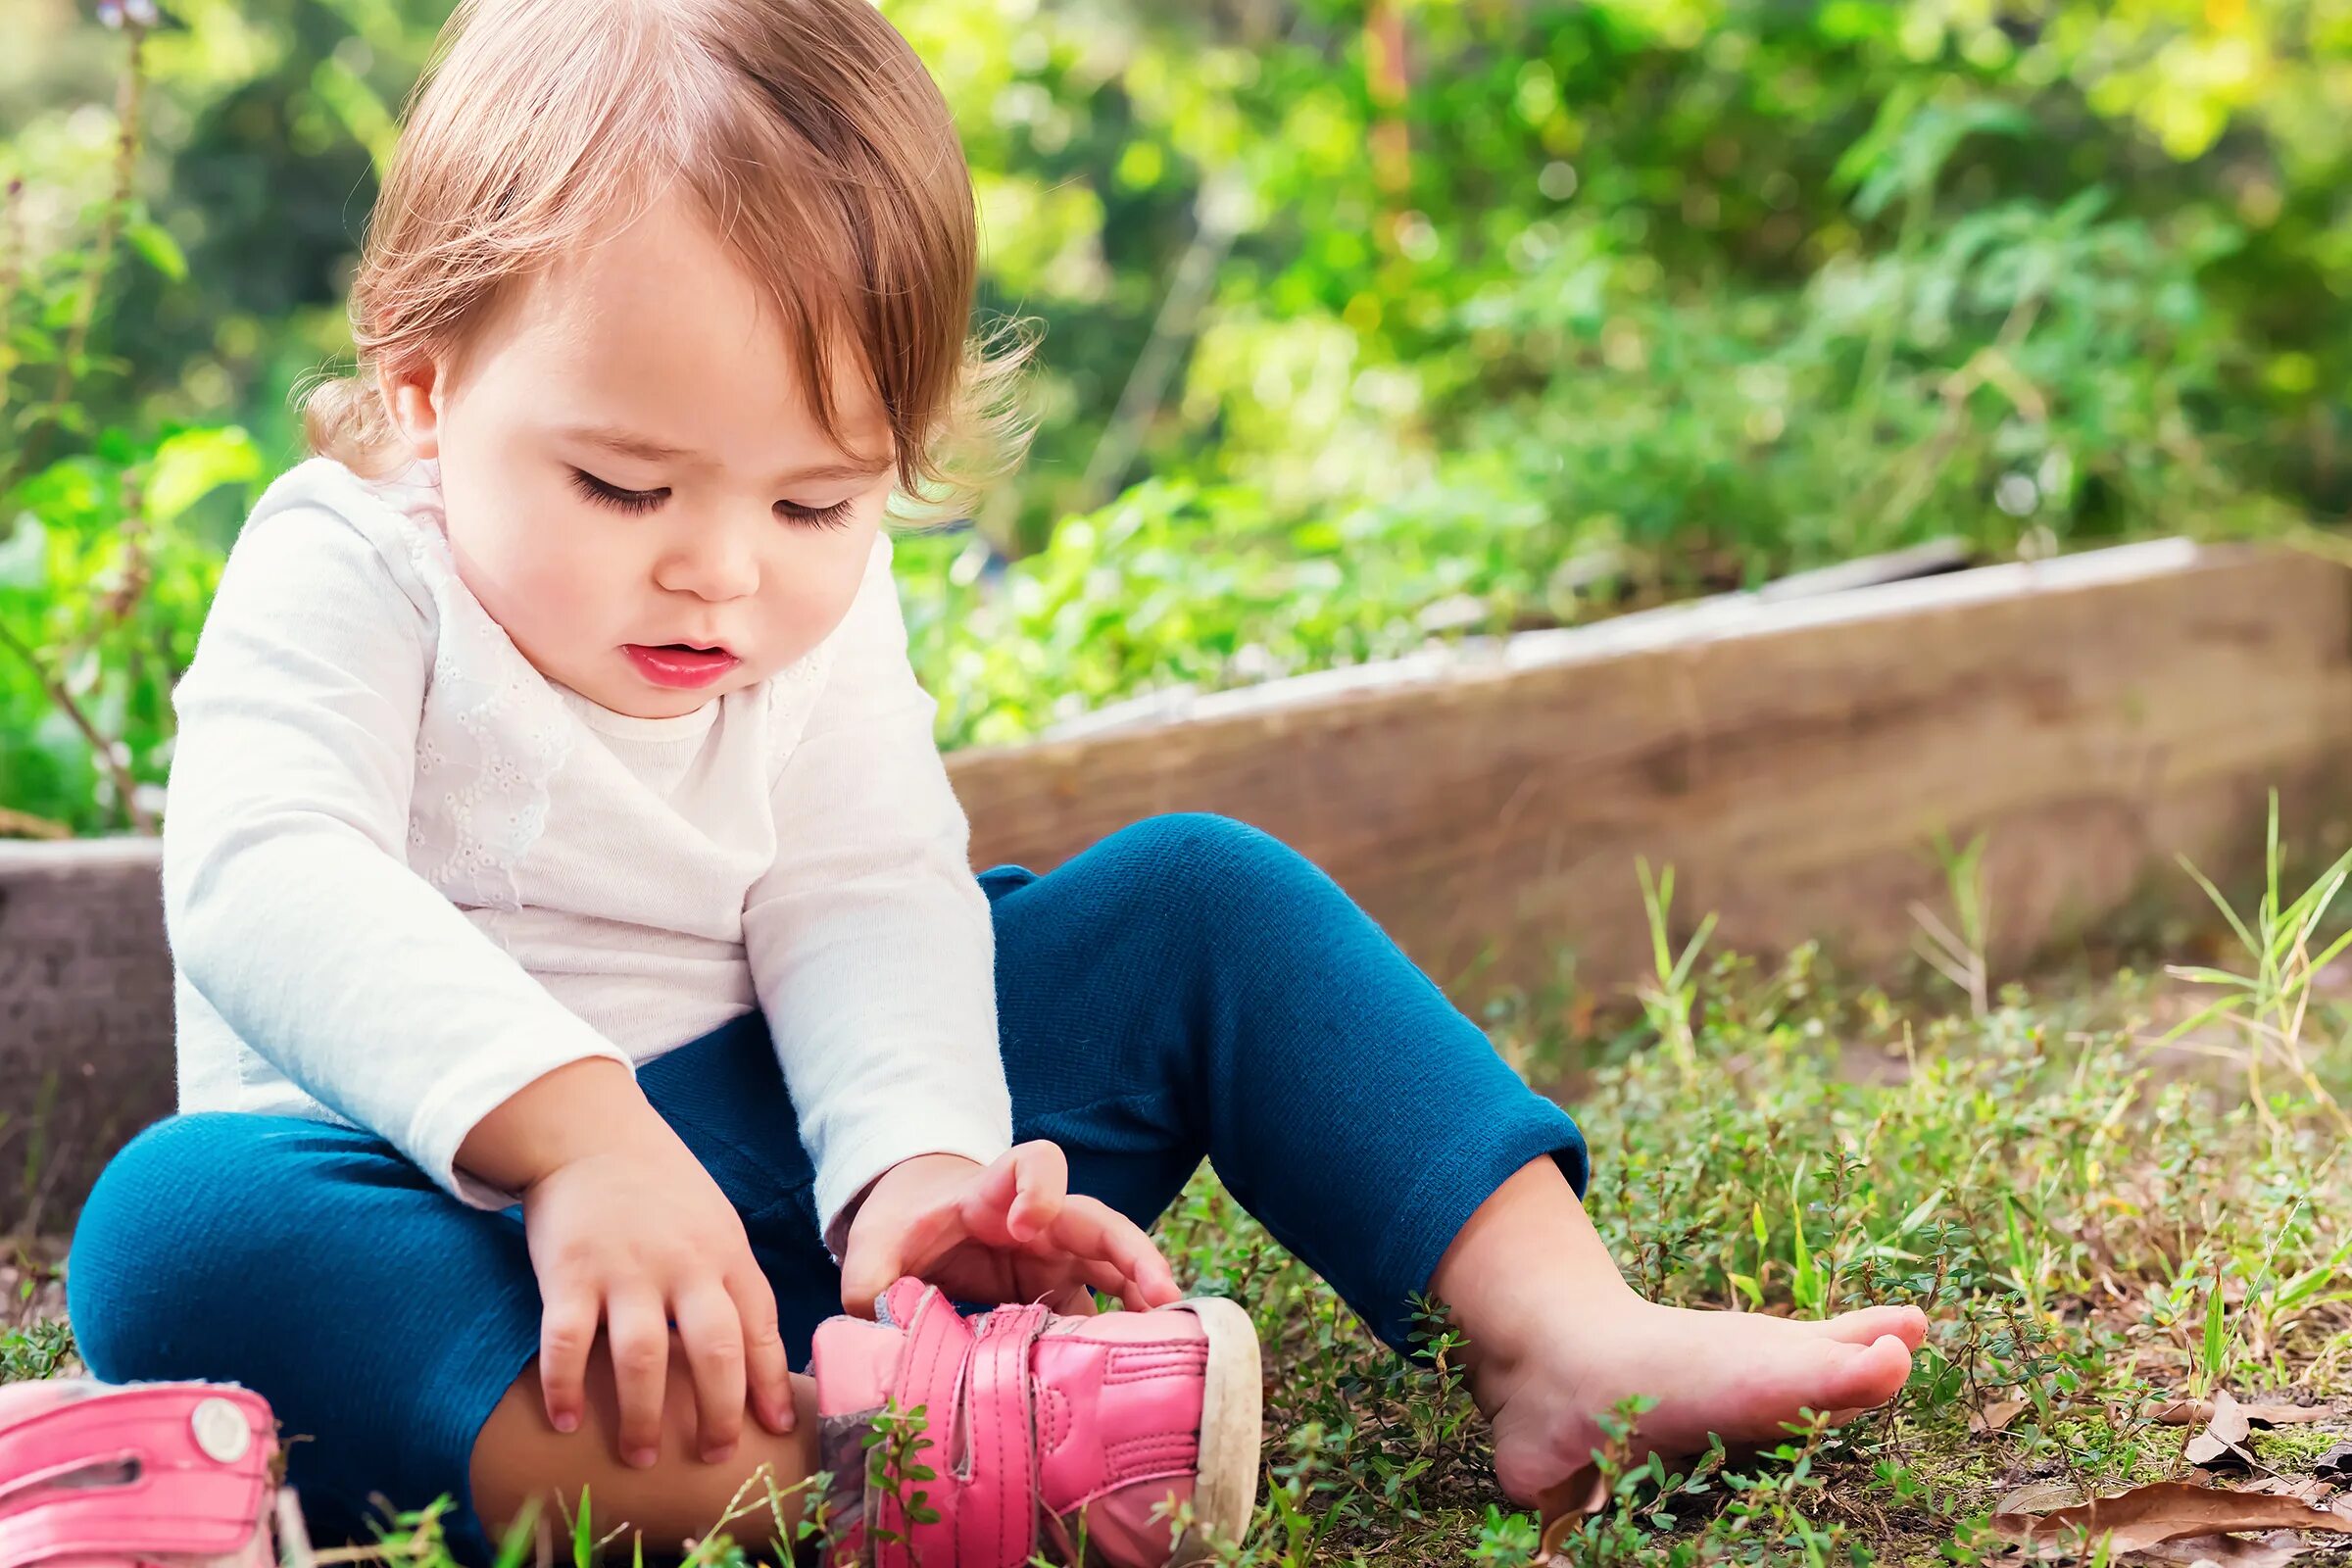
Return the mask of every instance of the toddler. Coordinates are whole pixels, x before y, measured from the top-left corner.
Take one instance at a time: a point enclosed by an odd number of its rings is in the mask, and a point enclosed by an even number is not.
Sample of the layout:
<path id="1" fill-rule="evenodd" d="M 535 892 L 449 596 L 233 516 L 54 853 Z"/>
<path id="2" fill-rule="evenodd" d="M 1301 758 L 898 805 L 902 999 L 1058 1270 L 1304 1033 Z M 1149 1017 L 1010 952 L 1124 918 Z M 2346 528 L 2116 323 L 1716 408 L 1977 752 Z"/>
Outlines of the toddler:
<path id="1" fill-rule="evenodd" d="M 1010 1564 L 1088 1526 L 1115 1563 L 1165 1560 L 1173 1521 L 1137 1507 L 1139 1477 L 1228 1537 L 1245 1525 L 1257 1462 L 1254 1348 L 1240 1313 L 1180 1296 L 1146 1230 L 1206 1155 L 1236 1198 L 1407 1354 L 1415 1292 L 1451 1308 L 1510 1498 L 1564 1506 L 1612 1403 L 1654 1395 L 1642 1440 L 1667 1449 L 1773 1437 L 1800 1410 L 1877 1405 L 1902 1385 L 1925 1319 L 1893 1306 L 1809 1323 L 1657 1307 L 1627 1288 L 1583 1212 L 1584 1141 L 1332 882 L 1265 835 L 1213 816 L 1148 818 L 1050 872 L 969 869 L 967 832 L 907 659 L 885 517 L 956 508 L 1018 456 L 1024 344 L 969 338 L 977 244 L 971 183 L 948 111 L 923 66 L 868 0 L 466 0 L 408 117 L 352 292 L 362 374 L 310 397 L 314 457 L 270 486 L 236 543 L 184 682 L 164 846 L 182 1111 L 127 1145 L 93 1192 L 73 1246 L 69 1309 L 91 1371 L 105 1380 L 231 1379 L 272 1401 L 315 1530 L 368 1539 L 367 1510 L 453 1496 L 452 1543 L 471 1562 L 529 1502 L 561 1501 L 671 1542 L 709 1530 L 748 1476 L 863 1471 L 851 1430 L 885 1398 L 930 1390 L 949 1518 L 927 1561 Z"/>

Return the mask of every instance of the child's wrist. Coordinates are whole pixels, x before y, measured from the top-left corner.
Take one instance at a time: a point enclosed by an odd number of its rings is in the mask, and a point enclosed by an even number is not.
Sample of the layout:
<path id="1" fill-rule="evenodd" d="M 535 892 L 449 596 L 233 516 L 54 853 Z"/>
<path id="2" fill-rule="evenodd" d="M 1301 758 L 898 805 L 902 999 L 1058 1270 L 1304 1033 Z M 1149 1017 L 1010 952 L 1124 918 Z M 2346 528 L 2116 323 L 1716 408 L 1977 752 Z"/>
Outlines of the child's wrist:
<path id="1" fill-rule="evenodd" d="M 650 1138 L 675 1137 L 647 1100 L 625 1064 L 596 1056 L 565 1064 L 530 1082 L 477 1122 L 461 1147 L 457 1162 L 473 1175 L 513 1193 L 524 1193 L 557 1171 L 589 1155 L 614 1152 Z"/>
<path id="2" fill-rule="evenodd" d="M 909 1181 L 920 1181 L 936 1173 L 950 1176 L 966 1175 L 986 1167 L 979 1162 L 963 1155 L 942 1152 L 927 1152 L 906 1157 L 885 1168 L 874 1177 L 844 1205 L 835 1227 L 845 1235 L 871 1197 L 887 1184 L 900 1185 Z"/>

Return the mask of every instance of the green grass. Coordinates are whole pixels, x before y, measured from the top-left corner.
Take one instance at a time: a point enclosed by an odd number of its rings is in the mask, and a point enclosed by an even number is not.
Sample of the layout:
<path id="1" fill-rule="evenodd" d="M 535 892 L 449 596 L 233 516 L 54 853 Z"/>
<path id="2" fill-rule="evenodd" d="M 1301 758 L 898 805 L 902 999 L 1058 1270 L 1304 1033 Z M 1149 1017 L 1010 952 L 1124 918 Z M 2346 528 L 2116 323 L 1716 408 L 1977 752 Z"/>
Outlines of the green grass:
<path id="1" fill-rule="evenodd" d="M 1571 1004 L 1507 1000 L 1489 1018 L 1499 1051 L 1537 1081 L 1560 1086 L 1592 1142 L 1594 1221 L 1642 1292 L 1680 1304 L 1817 1316 L 1876 1299 L 1920 1301 L 1936 1323 L 1910 1384 L 1892 1406 L 1842 1431 L 1794 1433 L 1777 1455 L 1620 1472 L 1610 1507 L 1577 1538 L 1576 1560 L 1599 1565 L 1972 1563 L 1998 1557 L 1984 1522 L 1998 1495 L 2032 1478 L 2101 1489 L 2182 1474 L 2182 1432 L 2149 1419 L 2161 1402 L 2212 1389 L 2311 1400 L 2344 1394 L 2352 1336 L 2350 1178 L 2332 1102 L 2352 1072 L 2342 1012 L 2288 946 L 2255 1013 L 2273 1021 L 2288 986 L 2297 1072 L 2247 1073 L 2253 1047 L 2220 1016 L 2168 1049 L 2157 1042 L 2199 1004 L 2177 981 L 2129 972 L 2099 986 L 1995 991 L 1981 1010 L 1958 989 L 1925 1000 L 1838 983 L 1808 952 L 1777 966 L 1666 953 L 1672 1006 L 1655 990 L 1614 1039 L 1570 1038 Z M 1535 1521 L 1499 1503 L 1481 1422 L 1452 1373 L 1403 1365 L 1201 1172 L 1160 1226 L 1188 1283 L 1250 1303 L 1268 1353 L 1267 1494 L 1238 1564 L 1529 1562 Z M 0 1366 L 9 1378 L 49 1374 L 67 1348 L 59 1327 L 37 1325 L 0 1339 Z M 2352 1420 L 2262 1436 L 2263 1461 L 2291 1473 L 2352 1431 Z M 763 1507 L 734 1526 L 747 1545 L 706 1543 L 700 1563 L 779 1562 Z M 430 1516 L 413 1516 L 393 1557 L 428 1568 L 445 1563 Z M 2023 1405 L 2002 1431 L 1971 1431 L 1969 1415 L 2003 1400 Z M 566 1529 L 586 1562 L 605 1526 Z M 625 1530 L 604 1560 L 630 1562 Z"/>

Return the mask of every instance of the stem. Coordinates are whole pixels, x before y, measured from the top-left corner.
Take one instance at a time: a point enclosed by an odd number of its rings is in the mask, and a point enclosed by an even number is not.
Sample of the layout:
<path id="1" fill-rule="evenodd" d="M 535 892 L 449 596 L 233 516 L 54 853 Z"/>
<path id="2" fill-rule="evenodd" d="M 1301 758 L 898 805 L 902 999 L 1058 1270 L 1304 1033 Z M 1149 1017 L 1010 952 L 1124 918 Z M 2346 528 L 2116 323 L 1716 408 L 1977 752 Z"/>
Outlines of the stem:
<path id="1" fill-rule="evenodd" d="M 1367 96 L 1376 109 L 1368 139 L 1376 184 L 1388 200 L 1380 221 L 1379 237 L 1385 248 L 1394 245 L 1401 205 L 1411 185 L 1411 144 L 1408 124 L 1399 111 L 1406 101 L 1410 86 L 1406 56 L 1408 40 L 1405 20 L 1396 0 L 1372 0 L 1362 24 Z"/>
<path id="2" fill-rule="evenodd" d="M 95 319 L 98 297 L 111 264 L 115 241 L 128 206 L 134 175 L 145 82 L 142 53 L 145 29 L 134 18 L 122 23 L 128 37 L 128 50 L 117 96 L 118 135 L 112 186 L 79 282 L 74 316 L 60 356 L 48 418 L 30 420 L 23 448 L 0 465 L 0 495 L 12 489 L 18 478 L 39 466 L 35 454 L 59 429 L 55 412 L 64 408 L 74 392 L 79 366 Z"/>
<path id="3" fill-rule="evenodd" d="M 123 812 L 129 817 L 133 830 L 142 835 L 153 835 L 154 824 L 136 799 L 135 781 L 126 764 L 118 758 L 114 745 L 106 740 L 63 683 L 49 675 L 34 650 L 0 621 L 0 647 L 9 650 L 26 664 L 53 703 L 63 711 L 88 742 L 101 766 L 107 771 L 116 788 Z"/>
<path id="4" fill-rule="evenodd" d="M 1932 172 L 1908 186 L 1892 263 L 1896 283 L 1892 299 L 1874 323 L 1857 373 L 1854 410 L 1848 423 L 1847 440 L 1858 459 L 1875 444 L 1874 428 L 1908 291 L 1902 285 L 1932 211 L 1934 176 Z"/>
<path id="5" fill-rule="evenodd" d="M 24 237 L 23 211 L 24 179 L 19 175 L 10 179 L 0 197 L 0 340 L 6 337 L 24 269 Z M 5 411 L 10 395 L 9 376 L 0 373 L 0 411 Z"/>
<path id="6" fill-rule="evenodd" d="M 1238 176 L 1219 172 L 1205 179 L 1195 202 L 1197 228 L 1178 266 L 1145 346 L 1135 362 L 1117 405 L 1088 463 L 1080 487 L 1080 511 L 1090 511 L 1107 502 L 1117 481 L 1141 448 L 1145 432 L 1162 404 L 1180 353 L 1191 339 L 1221 266 L 1236 239 L 1235 209 L 1240 199 Z"/>
<path id="7" fill-rule="evenodd" d="M 118 134 L 113 183 L 95 240 L 82 274 L 75 315 L 61 361 L 53 401 L 60 406 L 67 402 L 75 378 L 75 366 L 83 354 L 95 314 L 98 295 L 111 262 L 113 249 L 129 200 L 134 176 L 144 83 L 142 61 L 144 28 L 134 20 L 125 20 L 128 51 L 118 94 Z"/>

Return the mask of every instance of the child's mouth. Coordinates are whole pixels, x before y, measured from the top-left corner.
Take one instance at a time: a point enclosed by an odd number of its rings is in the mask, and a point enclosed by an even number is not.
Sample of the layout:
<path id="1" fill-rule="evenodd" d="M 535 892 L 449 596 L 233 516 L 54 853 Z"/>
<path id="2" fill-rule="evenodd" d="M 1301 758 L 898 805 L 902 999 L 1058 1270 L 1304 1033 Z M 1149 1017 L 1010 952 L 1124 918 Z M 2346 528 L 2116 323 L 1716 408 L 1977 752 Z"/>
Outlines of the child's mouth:
<path id="1" fill-rule="evenodd" d="M 658 685 L 676 688 L 693 688 L 709 685 L 734 668 L 742 662 L 724 648 L 701 648 L 684 644 L 649 645 L 628 644 L 623 650 L 646 678 Z"/>

